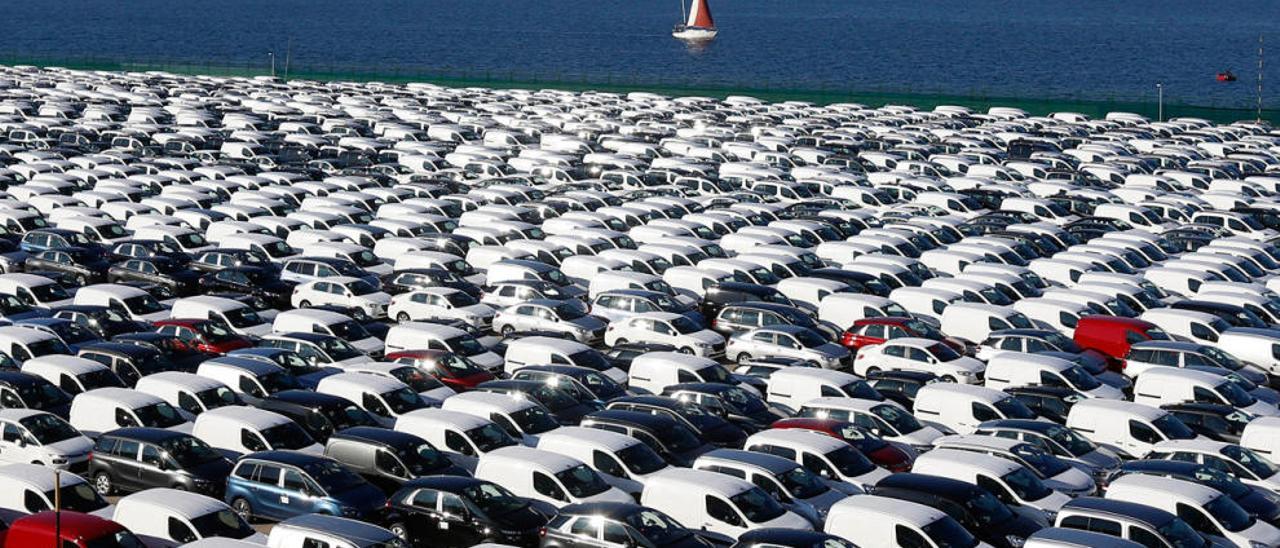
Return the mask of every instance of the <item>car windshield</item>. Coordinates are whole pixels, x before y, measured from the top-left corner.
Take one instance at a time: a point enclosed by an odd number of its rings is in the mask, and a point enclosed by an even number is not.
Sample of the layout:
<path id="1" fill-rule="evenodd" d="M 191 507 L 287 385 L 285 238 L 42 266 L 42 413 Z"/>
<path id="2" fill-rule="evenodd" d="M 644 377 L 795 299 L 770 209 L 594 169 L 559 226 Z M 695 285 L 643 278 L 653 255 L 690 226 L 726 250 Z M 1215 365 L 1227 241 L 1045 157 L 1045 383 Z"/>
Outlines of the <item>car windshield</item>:
<path id="1" fill-rule="evenodd" d="M 462 335 L 445 341 L 446 346 L 464 356 L 473 356 L 489 352 L 484 346 L 469 335 Z"/>
<path id="2" fill-rule="evenodd" d="M 165 402 L 159 402 L 154 404 L 141 407 L 133 410 L 140 422 L 141 426 L 162 428 L 166 428 L 178 425 L 186 422 L 176 410 L 172 406 Z"/>
<path id="3" fill-rule="evenodd" d="M 422 476 L 444 468 L 451 464 L 447 457 L 428 443 L 397 447 L 396 454 L 405 465 L 413 476 Z"/>
<path id="4" fill-rule="evenodd" d="M 1156 529 L 1158 533 L 1175 548 L 1199 548 L 1213 546 L 1210 542 L 1194 530 L 1191 526 L 1181 519 L 1176 517 Z"/>
<path id="5" fill-rule="evenodd" d="M 887 423 L 895 430 L 902 435 L 914 432 L 923 428 L 920 422 L 911 414 L 896 406 L 884 404 L 876 406 L 871 408 L 872 413 Z"/>
<path id="6" fill-rule="evenodd" d="M 530 395 L 545 407 L 553 412 L 565 410 L 578 405 L 578 400 L 571 396 L 565 389 L 559 389 L 548 384 L 543 384 L 531 389 Z"/>
<path id="7" fill-rule="evenodd" d="M 207 245 L 207 241 L 201 234 L 194 232 L 177 235 L 174 238 L 182 248 L 186 249 L 197 248 Z M 267 246 L 268 248 L 272 248 L 274 246 Z"/>
<path id="8" fill-rule="evenodd" d="M 230 325 L 236 328 L 246 328 L 264 324 L 265 323 L 261 317 L 251 307 L 246 307 L 229 310 L 223 313 L 223 316 Z"/>
<path id="9" fill-rule="evenodd" d="M 454 376 L 463 377 L 486 372 L 486 370 L 475 364 L 463 356 L 451 353 L 441 355 L 437 360 L 436 363 Z"/>
<path id="10" fill-rule="evenodd" d="M 59 285 L 55 283 L 49 283 L 42 285 L 34 286 L 29 288 L 31 292 L 40 303 L 47 303 L 71 298 L 67 291 Z"/>
<path id="11" fill-rule="evenodd" d="M 875 465 L 860 452 L 850 445 L 846 445 L 838 449 L 832 451 L 825 454 L 825 458 L 833 464 L 842 476 L 851 478 L 865 474 L 875 469 Z"/>
<path id="12" fill-rule="evenodd" d="M 1152 421 L 1154 425 L 1168 440 L 1189 439 L 1195 439 L 1197 436 L 1190 428 L 1171 414 L 1166 414 Z"/>
<path id="13" fill-rule="evenodd" d="M 29 408 L 38 409 L 47 409 L 57 407 L 68 403 L 72 400 L 66 393 L 50 383 L 42 381 L 15 385 L 20 398 Z"/>
<path id="14" fill-rule="evenodd" d="M 720 390 L 720 394 L 721 398 L 741 413 L 748 414 L 760 412 L 766 410 L 767 406 L 763 400 L 757 396 L 740 388 L 734 387 L 731 387 Z"/>
<path id="15" fill-rule="evenodd" d="M 752 523 L 763 523 L 778 518 L 786 512 L 779 503 L 758 487 L 754 487 L 729 498 L 731 503 Z"/>
<path id="16" fill-rule="evenodd" d="M 69 344 L 76 344 L 99 339 L 98 335 L 89 329 L 71 321 L 54 323 L 48 326 L 65 342 Z"/>
<path id="17" fill-rule="evenodd" d="M 809 330 L 798 330 L 793 334 L 800 344 L 806 348 L 816 348 L 828 343 L 821 338 L 821 337 Z"/>
<path id="18" fill-rule="evenodd" d="M 1215 347 L 1207 346 L 1200 348 L 1200 352 L 1205 356 L 1227 369 L 1234 371 L 1238 370 L 1244 367 L 1242 363 L 1235 357 Z"/>
<path id="19" fill-rule="evenodd" d="M 288 421 L 261 431 L 263 437 L 272 449 L 285 449 L 300 450 L 316 443 L 296 422 Z"/>
<path id="20" fill-rule="evenodd" d="M 979 525 L 993 525 L 1003 523 L 1016 517 L 1012 510 L 989 492 L 982 489 L 976 489 L 973 496 L 963 501 L 964 506 L 971 512 Z"/>
<path id="21" fill-rule="evenodd" d="M 289 373 L 282 371 L 276 371 L 256 377 L 260 383 L 268 394 L 273 394 L 287 390 L 300 389 L 301 385 L 297 379 Z"/>
<path id="22" fill-rule="evenodd" d="M 592 349 L 587 349 L 568 356 L 569 361 L 578 366 L 592 369 L 598 371 L 607 371 L 613 367 L 609 362 L 599 351 Z"/>
<path id="23" fill-rule="evenodd" d="M 457 308 L 476 305 L 479 301 L 467 293 L 460 291 L 456 291 L 443 296 L 453 307 Z"/>
<path id="24" fill-rule="evenodd" d="M 1235 383 L 1228 379 L 1215 388 L 1216 392 L 1222 397 L 1231 405 L 1240 408 L 1248 407 L 1258 402 L 1258 400 Z"/>
<path id="25" fill-rule="evenodd" d="M 367 295 L 375 293 L 379 291 L 375 286 L 363 280 L 355 280 L 347 283 L 346 287 L 351 291 L 352 295 L 359 296 Z"/>
<path id="26" fill-rule="evenodd" d="M 192 436 L 179 436 L 161 443 L 162 448 L 180 465 L 186 468 L 205 463 L 224 459 L 221 455 L 211 447 L 199 439 Z"/>
<path id="27" fill-rule="evenodd" d="M 1025 468 L 1021 467 L 1003 476 L 1002 479 L 1015 494 L 1023 501 L 1035 501 L 1041 499 L 1050 495 L 1053 491 L 1044 485 L 1035 475 Z"/>
<path id="28" fill-rule="evenodd" d="M 510 417 L 520 428 L 525 434 L 540 434 L 558 428 L 560 425 L 550 413 L 545 408 L 540 405 L 533 405 L 524 409 L 510 413 Z"/>
<path id="29" fill-rule="evenodd" d="M 1231 532 L 1239 532 L 1251 527 L 1256 523 L 1256 519 L 1250 515 L 1228 496 L 1222 495 L 1204 504 L 1204 509 L 1208 511 L 1222 527 Z"/>
<path id="30" fill-rule="evenodd" d="M 892 317 L 904 317 L 909 318 L 913 315 L 899 304 L 895 302 L 891 302 L 884 307 L 883 312 L 886 315 Z M 915 332 L 916 328 L 909 322 L 907 327 Z"/>
<path id="31" fill-rule="evenodd" d="M 60 495 L 61 510 L 69 510 L 77 512 L 88 513 L 107 507 L 108 503 L 86 482 L 81 482 L 63 486 Z M 45 497 L 51 502 L 59 498 L 53 489 L 45 493 Z"/>
<path id="32" fill-rule="evenodd" d="M 488 516 L 493 517 L 503 515 L 524 508 L 529 504 L 526 500 L 495 484 L 486 482 L 465 488 L 459 494 L 475 505 Z"/>
<path id="33" fill-rule="evenodd" d="M 341 361 L 362 356 L 363 354 L 344 340 L 334 337 L 326 337 L 320 339 L 318 344 L 323 351 L 334 361 Z"/>
<path id="34" fill-rule="evenodd" d="M 472 429 L 465 432 L 466 437 L 472 441 L 481 453 L 485 453 L 503 447 L 514 445 L 516 444 L 515 440 L 497 425 L 490 423 Z"/>
<path id="35" fill-rule="evenodd" d="M 666 546 L 691 535 L 690 531 L 663 513 L 648 508 L 644 508 L 624 518 L 625 523 L 633 528 L 648 541 L 645 545 L 650 546 Z"/>
<path id="36" fill-rule="evenodd" d="M 703 381 L 710 383 L 733 384 L 730 374 L 726 368 L 717 364 L 701 368 L 694 373 Z"/>
<path id="37" fill-rule="evenodd" d="M 239 336 L 226 329 L 220 322 L 208 321 L 206 322 L 200 322 L 195 325 L 196 330 L 204 337 L 207 342 L 214 343 L 218 343 L 239 340 Z"/>
<path id="38" fill-rule="evenodd" d="M 371 337 L 370 333 L 359 323 L 353 320 L 347 320 L 330 325 L 329 328 L 332 334 L 346 341 L 357 341 Z"/>
<path id="39" fill-rule="evenodd" d="M 646 475 L 667 467 L 667 463 L 650 447 L 643 443 L 636 443 L 616 452 L 616 454 L 629 471 L 638 475 Z"/>
<path id="40" fill-rule="evenodd" d="M 852 398 L 862 399 L 876 401 L 883 401 L 885 397 L 869 384 L 865 381 L 857 380 L 840 387 L 840 391 L 845 395 Z"/>
<path id="41" fill-rule="evenodd" d="M 610 490 L 610 485 L 603 480 L 595 471 L 584 464 L 580 464 L 555 474 L 555 476 L 572 496 L 580 498 L 589 497 Z"/>
<path id="42" fill-rule="evenodd" d="M 1207 466 L 1201 466 L 1196 469 L 1194 473 L 1195 480 L 1237 499 L 1250 495 L 1254 491 L 1238 479 L 1225 471 Z"/>
<path id="43" fill-rule="evenodd" d="M 139 315 L 151 314 L 165 310 L 164 306 L 149 294 L 144 294 L 123 299 L 124 305 L 132 314 Z"/>
<path id="44" fill-rule="evenodd" d="M 917 337 L 936 340 L 940 340 L 945 337 L 937 328 L 927 323 L 917 320 L 909 320 L 903 325 Z"/>
<path id="45" fill-rule="evenodd" d="M 1073 456 L 1079 457 L 1095 451 L 1097 447 L 1094 443 L 1077 433 L 1073 430 L 1058 426 L 1053 426 L 1044 431 L 1048 437 L 1068 451 Z"/>
<path id="46" fill-rule="evenodd" d="M 583 318 L 587 314 L 568 304 L 561 304 L 556 306 L 555 306 L 553 310 L 557 318 L 564 321 L 571 321 Z"/>
<path id="47" fill-rule="evenodd" d="M 945 516 L 921 528 L 926 536 L 931 539 L 937 548 L 970 548 L 978 546 L 978 540 L 962 527 L 953 519 Z"/>
<path id="48" fill-rule="evenodd" d="M 1041 478 L 1048 478 L 1056 476 L 1070 469 L 1070 465 L 1064 461 L 1055 457 L 1039 447 L 1029 444 L 1020 444 L 1015 446 L 1010 450 L 1036 472 Z"/>
<path id="49" fill-rule="evenodd" d="M 101 369 L 80 374 L 76 376 L 77 380 L 87 390 L 104 387 L 124 387 L 124 383 L 115 372 L 109 369 Z"/>
<path id="50" fill-rule="evenodd" d="M 340 493 L 366 484 L 365 480 L 350 470 L 334 461 L 323 459 L 315 462 L 305 468 L 308 475 L 317 482 L 326 493 L 333 494 Z"/>
<path id="51" fill-rule="evenodd" d="M 666 429 L 654 432 L 654 433 L 661 443 L 671 451 L 677 453 L 688 451 L 698 448 L 702 443 L 695 434 L 686 426 L 679 424 L 675 424 L 673 428 Z"/>
<path id="52" fill-rule="evenodd" d="M 387 403 L 387 405 L 395 415 L 401 415 L 419 409 L 425 408 L 426 404 L 420 396 L 412 389 L 406 386 L 381 394 L 381 398 Z"/>
<path id="53" fill-rule="evenodd" d="M 926 350 L 941 362 L 949 362 L 955 360 L 960 359 L 962 356 L 950 347 L 941 343 L 930 345 Z"/>
<path id="54" fill-rule="evenodd" d="M 1005 418 L 1014 419 L 1034 419 L 1038 416 L 1017 398 L 1013 397 L 1006 397 L 996 401 L 992 404 Z"/>
<path id="55" fill-rule="evenodd" d="M 1077 346 L 1073 340 L 1060 333 L 1054 332 L 1043 334 L 1043 339 L 1048 343 L 1055 347 L 1059 350 L 1064 352 L 1077 353 L 1082 350 Z"/>
<path id="56" fill-rule="evenodd" d="M 817 475 L 805 468 L 797 466 L 789 471 L 780 474 L 776 476 L 788 492 L 794 497 L 800 499 L 809 499 L 823 494 L 830 491 L 830 487 Z"/>
<path id="57" fill-rule="evenodd" d="M 222 509 L 191 519 L 191 524 L 200 534 L 201 538 L 220 537 L 225 537 L 237 539 L 243 539 L 255 534 L 255 530 L 236 513 L 230 509 Z"/>
<path id="58" fill-rule="evenodd" d="M 195 393 L 195 396 L 206 409 L 213 409 L 230 405 L 235 405 L 241 403 L 233 391 L 223 385 L 218 387 L 209 389 Z"/>
<path id="59" fill-rule="evenodd" d="M 1100 387 L 1101 383 L 1094 377 L 1077 364 L 1060 371 L 1061 375 L 1076 389 L 1086 391 L 1095 389 Z"/>
<path id="60" fill-rule="evenodd" d="M 64 420 L 54 415 L 46 413 L 39 413 L 17 421 L 42 445 L 47 445 L 82 436 L 79 432 Z"/>
<path id="61" fill-rule="evenodd" d="M 1260 457 L 1252 450 L 1236 445 L 1226 445 L 1221 450 L 1221 454 L 1247 469 L 1261 479 L 1269 478 L 1277 473 L 1280 469 L 1269 461 Z"/>
<path id="62" fill-rule="evenodd" d="M 698 332 L 703 330 L 703 327 L 687 317 L 683 316 L 679 316 L 670 320 L 670 324 L 679 334 L 689 334 Z"/>

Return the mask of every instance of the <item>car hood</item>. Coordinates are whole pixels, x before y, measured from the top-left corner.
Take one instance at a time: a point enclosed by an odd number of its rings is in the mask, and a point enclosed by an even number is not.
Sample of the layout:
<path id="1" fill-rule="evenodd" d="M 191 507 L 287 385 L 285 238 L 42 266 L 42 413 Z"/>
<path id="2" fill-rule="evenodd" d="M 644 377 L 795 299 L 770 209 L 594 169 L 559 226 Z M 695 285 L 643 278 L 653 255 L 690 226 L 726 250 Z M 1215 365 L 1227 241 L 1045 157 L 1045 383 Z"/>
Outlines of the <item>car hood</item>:
<path id="1" fill-rule="evenodd" d="M 341 492 L 332 494 L 331 497 L 345 505 L 351 506 L 366 512 L 382 506 L 386 501 L 386 496 L 376 487 L 370 484 L 366 483 Z"/>
<path id="2" fill-rule="evenodd" d="M 615 487 L 611 487 L 607 490 L 595 495 L 581 499 L 581 502 L 609 502 L 634 503 L 635 499 L 622 490 Z"/>
<path id="3" fill-rule="evenodd" d="M 997 524 L 989 524 L 984 527 L 989 527 L 989 534 L 984 534 L 983 536 L 993 537 L 1003 539 L 1004 537 L 1013 536 L 1025 539 L 1032 535 L 1043 528 L 1042 526 L 1031 519 L 1015 512 L 1013 518 Z"/>
<path id="4" fill-rule="evenodd" d="M 191 473 L 195 477 L 215 482 L 223 482 L 226 478 L 233 466 L 232 462 L 224 458 L 212 460 L 187 468 L 187 471 Z"/>
<path id="5" fill-rule="evenodd" d="M 523 507 L 500 515 L 490 515 L 489 518 L 501 529 L 525 531 L 539 527 L 547 523 L 548 517 L 537 511 L 531 506 L 527 505 Z"/>
<path id="6" fill-rule="evenodd" d="M 585 331 L 594 331 L 605 328 L 608 323 L 594 316 L 589 315 L 566 322 L 569 325 L 576 327 Z"/>
<path id="7" fill-rule="evenodd" d="M 1105 383 L 1098 387 L 1084 393 L 1091 398 L 1121 400 L 1125 399 L 1123 392 L 1118 388 Z"/>
<path id="8" fill-rule="evenodd" d="M 1028 501 L 1028 505 L 1053 512 L 1057 512 L 1068 502 L 1073 498 L 1059 491 L 1053 490 L 1049 495 L 1034 501 Z"/>
<path id="9" fill-rule="evenodd" d="M 89 452 L 94 446 L 94 442 L 88 438 L 83 436 L 79 436 L 43 446 L 46 450 L 68 458 L 75 458 L 83 455 Z"/>
<path id="10" fill-rule="evenodd" d="M 925 446 L 931 446 L 934 440 L 945 435 L 935 427 L 927 425 L 918 430 L 902 436 L 898 436 L 897 439 L 914 447 Z"/>
<path id="11" fill-rule="evenodd" d="M 1096 450 L 1078 457 L 1079 460 L 1093 467 L 1105 470 L 1113 470 L 1119 467 L 1122 463 L 1121 459 L 1114 453 L 1108 449 L 1099 446 Z"/>
<path id="12" fill-rule="evenodd" d="M 1045 478 L 1044 483 L 1049 487 L 1064 492 L 1072 496 L 1079 496 L 1091 494 L 1095 491 L 1096 486 L 1092 476 L 1076 467 L 1068 467 L 1066 470 L 1059 474 L 1050 478 Z"/>
<path id="13" fill-rule="evenodd" d="M 764 523 L 756 524 L 758 527 L 779 528 L 784 528 L 806 530 L 813 530 L 812 524 L 807 520 L 792 512 L 788 511 L 780 516 Z"/>
<path id="14" fill-rule="evenodd" d="M 725 342 L 725 338 L 714 331 L 705 329 L 700 331 L 699 331 L 682 336 L 691 338 L 709 345 L 721 344 Z"/>

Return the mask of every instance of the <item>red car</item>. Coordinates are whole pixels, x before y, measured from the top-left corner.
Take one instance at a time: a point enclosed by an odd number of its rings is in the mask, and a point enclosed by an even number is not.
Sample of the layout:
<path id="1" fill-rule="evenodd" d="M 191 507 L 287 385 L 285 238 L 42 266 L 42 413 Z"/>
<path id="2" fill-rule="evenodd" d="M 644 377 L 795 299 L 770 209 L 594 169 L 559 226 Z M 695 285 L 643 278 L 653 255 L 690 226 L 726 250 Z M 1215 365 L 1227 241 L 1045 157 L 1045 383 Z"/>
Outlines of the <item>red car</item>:
<path id="1" fill-rule="evenodd" d="M 475 388 L 479 384 L 496 378 L 493 374 L 458 355 L 450 352 L 437 350 L 411 350 L 391 353 L 386 356 L 387 361 L 413 366 L 433 376 L 449 387 L 459 392 Z"/>
<path id="2" fill-rule="evenodd" d="M 176 337 L 190 349 L 206 354 L 217 355 L 223 355 L 234 350 L 253 346 L 251 341 L 228 330 L 221 323 L 205 319 L 171 319 L 154 322 L 158 332 L 162 334 Z"/>
<path id="3" fill-rule="evenodd" d="M 45 511 L 17 519 L 11 525 L 3 541 L 3 548 L 27 548 L 60 546 L 64 548 L 89 548 L 100 547 L 123 548 L 145 548 L 145 544 L 132 533 L 118 523 L 104 518 L 73 511 L 63 511 L 55 524 L 55 512 Z M 55 534 L 60 538 L 60 543 L 55 542 Z"/>
<path id="4" fill-rule="evenodd" d="M 807 418 L 789 418 L 774 422 L 771 427 L 777 429 L 799 429 L 808 430 L 834 437 L 850 444 L 875 464 L 893 472 L 908 472 L 911 468 L 915 457 L 911 453 L 872 434 L 865 429 L 850 422 L 831 419 Z"/>
<path id="5" fill-rule="evenodd" d="M 945 336 L 942 332 L 932 325 L 915 318 L 905 317 L 874 317 L 857 320 L 842 336 L 840 343 L 854 353 L 862 347 L 880 344 L 891 339 L 907 337 L 931 339 L 942 342 L 963 354 L 970 354 L 964 343 L 954 338 Z"/>
<path id="6" fill-rule="evenodd" d="M 1124 358 L 1128 353 L 1131 345 L 1151 340 L 1170 340 L 1169 335 L 1151 322 L 1132 318 L 1101 315 L 1091 315 L 1080 318 L 1074 330 L 1073 339 L 1081 349 L 1094 351 L 1104 355 L 1107 359 L 1109 368 L 1116 371 L 1122 370 L 1124 366 Z"/>

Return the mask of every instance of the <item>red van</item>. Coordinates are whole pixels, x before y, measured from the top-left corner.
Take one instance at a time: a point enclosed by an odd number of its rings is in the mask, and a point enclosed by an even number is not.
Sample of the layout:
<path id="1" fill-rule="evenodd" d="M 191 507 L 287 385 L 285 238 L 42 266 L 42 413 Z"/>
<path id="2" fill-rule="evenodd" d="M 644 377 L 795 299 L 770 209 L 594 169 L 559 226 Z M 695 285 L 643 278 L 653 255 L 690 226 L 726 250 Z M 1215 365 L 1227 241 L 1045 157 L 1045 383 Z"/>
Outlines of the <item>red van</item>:
<path id="1" fill-rule="evenodd" d="M 17 519 L 11 524 L 3 542 L 3 548 L 29 548 L 45 546 L 55 546 L 55 529 L 60 527 L 61 547 L 68 548 L 146 548 L 145 544 L 119 523 L 92 515 L 69 511 L 61 511 L 60 524 L 55 523 L 55 512 L 46 511 Z"/>
<path id="2" fill-rule="evenodd" d="M 1104 355 L 1107 359 L 1109 368 L 1119 372 L 1123 367 L 1123 358 L 1129 353 L 1130 345 L 1151 340 L 1170 340 L 1169 335 L 1153 323 L 1139 319 L 1101 315 L 1091 315 L 1080 318 L 1074 332 L 1074 340 L 1078 346 L 1085 350 L 1092 350 Z"/>

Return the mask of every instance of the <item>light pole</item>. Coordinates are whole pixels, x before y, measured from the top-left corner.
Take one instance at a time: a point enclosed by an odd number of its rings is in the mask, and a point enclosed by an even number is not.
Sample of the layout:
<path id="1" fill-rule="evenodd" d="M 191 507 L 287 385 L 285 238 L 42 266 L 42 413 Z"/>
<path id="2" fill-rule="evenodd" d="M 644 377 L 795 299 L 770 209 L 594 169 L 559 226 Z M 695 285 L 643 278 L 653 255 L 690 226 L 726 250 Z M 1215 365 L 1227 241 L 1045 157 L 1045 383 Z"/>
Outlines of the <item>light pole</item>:
<path id="1" fill-rule="evenodd" d="M 270 57 L 271 76 L 273 77 L 276 75 L 275 56 L 274 52 L 269 52 L 266 54 Z"/>
<path id="2" fill-rule="evenodd" d="M 1163 83 L 1157 83 L 1156 85 L 1158 96 L 1158 121 L 1163 121 Z"/>
<path id="3" fill-rule="evenodd" d="M 60 520 L 61 508 L 60 485 L 60 476 L 61 470 L 55 468 L 53 472 L 55 477 L 54 494 L 55 531 L 54 533 L 55 547 L 61 544 L 61 533 Z"/>

